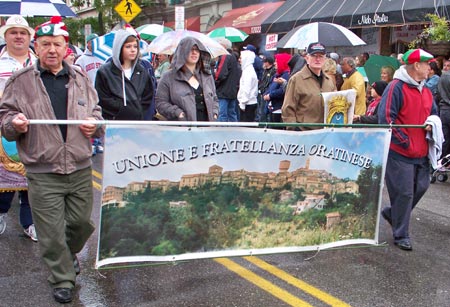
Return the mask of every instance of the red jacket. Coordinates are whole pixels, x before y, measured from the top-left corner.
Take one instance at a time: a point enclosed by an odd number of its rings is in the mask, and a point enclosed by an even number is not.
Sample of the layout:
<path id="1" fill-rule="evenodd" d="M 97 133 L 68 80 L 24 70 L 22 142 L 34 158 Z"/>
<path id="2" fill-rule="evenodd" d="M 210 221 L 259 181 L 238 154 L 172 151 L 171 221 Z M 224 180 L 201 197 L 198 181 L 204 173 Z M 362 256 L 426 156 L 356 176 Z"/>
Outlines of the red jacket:
<path id="1" fill-rule="evenodd" d="M 421 92 L 416 85 L 409 84 L 399 79 L 395 79 L 390 82 L 383 95 L 378 110 L 378 123 L 383 124 L 418 125 L 423 125 L 428 116 L 436 112 L 433 106 L 433 99 L 431 91 L 424 86 Z M 390 149 L 391 150 L 407 158 L 422 158 L 427 156 L 428 152 L 428 144 L 426 138 L 426 131 L 421 128 L 393 128 Z"/>

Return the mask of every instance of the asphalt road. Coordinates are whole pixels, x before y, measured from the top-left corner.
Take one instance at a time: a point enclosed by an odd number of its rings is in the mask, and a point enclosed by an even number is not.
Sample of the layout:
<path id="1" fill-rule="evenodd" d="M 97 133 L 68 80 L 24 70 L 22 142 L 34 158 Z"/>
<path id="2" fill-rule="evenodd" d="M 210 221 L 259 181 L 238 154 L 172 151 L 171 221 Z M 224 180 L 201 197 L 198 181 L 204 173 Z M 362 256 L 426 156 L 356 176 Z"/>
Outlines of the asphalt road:
<path id="1" fill-rule="evenodd" d="M 212 306 L 216 307 L 241 306 L 269 307 L 286 306 L 420 307 L 445 307 L 450 305 L 450 182 L 432 184 L 413 214 L 411 232 L 414 251 L 410 252 L 400 250 L 393 245 L 390 228 L 383 220 L 380 225 L 380 247 L 351 247 L 315 252 L 192 261 L 166 265 L 111 269 L 98 271 L 94 269 L 98 232 L 94 233 L 84 250 L 79 255 L 82 271 L 78 277 L 74 301 L 66 306 L 113 307 L 134 306 Z M 8 226 L 4 234 L 0 235 L 0 307 L 48 307 L 61 305 L 54 301 L 47 281 L 48 271 L 40 258 L 38 245 L 23 236 L 17 219 L 18 205 L 16 200 L 7 218 Z M 94 158 L 96 170 L 100 170 L 100 156 Z M 92 216 L 96 222 L 99 218 L 99 207 Z M 100 191 L 96 189 L 95 197 L 100 197 Z M 101 180 L 95 178 L 97 188 Z"/>

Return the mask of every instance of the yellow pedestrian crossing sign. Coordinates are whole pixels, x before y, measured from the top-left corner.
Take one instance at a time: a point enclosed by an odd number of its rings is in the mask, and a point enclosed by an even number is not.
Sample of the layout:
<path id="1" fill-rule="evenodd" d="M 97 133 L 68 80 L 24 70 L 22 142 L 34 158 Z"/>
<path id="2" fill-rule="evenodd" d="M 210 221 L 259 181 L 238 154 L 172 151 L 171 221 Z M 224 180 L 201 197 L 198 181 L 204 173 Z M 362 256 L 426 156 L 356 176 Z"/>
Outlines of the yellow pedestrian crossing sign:
<path id="1" fill-rule="evenodd" d="M 142 11 L 139 5 L 133 0 L 123 0 L 114 7 L 115 11 L 128 23 L 132 20 Z"/>

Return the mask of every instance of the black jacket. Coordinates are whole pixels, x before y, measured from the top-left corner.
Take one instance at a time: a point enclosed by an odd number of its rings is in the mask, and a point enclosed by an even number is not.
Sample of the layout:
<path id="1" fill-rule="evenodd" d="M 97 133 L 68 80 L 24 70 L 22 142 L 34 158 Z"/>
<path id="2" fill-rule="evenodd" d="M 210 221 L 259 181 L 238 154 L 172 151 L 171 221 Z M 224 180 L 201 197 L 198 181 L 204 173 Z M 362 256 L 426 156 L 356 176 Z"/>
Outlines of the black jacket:
<path id="1" fill-rule="evenodd" d="M 151 106 L 153 102 L 153 86 L 147 70 L 141 65 L 139 60 L 138 66 L 136 65 L 130 80 L 124 76 L 125 87 L 126 105 L 125 107 L 124 94 L 122 82 L 122 71 L 112 61 L 102 65 L 97 72 L 95 85 L 99 98 L 99 104 L 102 108 L 102 114 L 104 119 L 113 120 L 142 120 L 147 111 Z"/>
<path id="2" fill-rule="evenodd" d="M 241 75 L 241 69 L 239 63 L 234 55 L 230 54 L 231 55 L 223 55 L 219 57 L 216 70 L 215 77 L 216 92 L 218 98 L 229 99 L 237 99 L 237 94 L 239 86 L 239 82 Z"/>

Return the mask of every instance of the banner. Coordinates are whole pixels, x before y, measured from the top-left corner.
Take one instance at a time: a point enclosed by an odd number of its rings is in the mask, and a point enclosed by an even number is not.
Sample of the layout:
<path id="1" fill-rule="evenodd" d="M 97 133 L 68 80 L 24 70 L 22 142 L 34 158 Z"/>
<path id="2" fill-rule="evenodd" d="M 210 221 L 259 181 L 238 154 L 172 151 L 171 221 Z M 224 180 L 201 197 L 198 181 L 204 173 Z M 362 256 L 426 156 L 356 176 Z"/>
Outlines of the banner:
<path id="1" fill-rule="evenodd" d="M 103 175 L 103 190 L 97 267 L 117 263 L 149 261 L 163 262 L 193 259 L 307 251 L 351 244 L 378 244 L 378 227 L 382 185 L 390 138 L 389 129 L 368 129 L 334 128 L 303 132 L 239 127 L 174 127 L 152 126 L 116 126 L 112 123 L 106 130 Z"/>
<path id="2" fill-rule="evenodd" d="M 7 192 L 21 190 L 27 190 L 27 185 L 25 175 L 25 167 L 20 161 L 15 141 L 9 142 L 5 138 L 1 136 L 0 151 L 0 192 Z"/>

